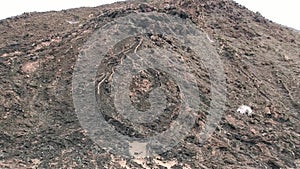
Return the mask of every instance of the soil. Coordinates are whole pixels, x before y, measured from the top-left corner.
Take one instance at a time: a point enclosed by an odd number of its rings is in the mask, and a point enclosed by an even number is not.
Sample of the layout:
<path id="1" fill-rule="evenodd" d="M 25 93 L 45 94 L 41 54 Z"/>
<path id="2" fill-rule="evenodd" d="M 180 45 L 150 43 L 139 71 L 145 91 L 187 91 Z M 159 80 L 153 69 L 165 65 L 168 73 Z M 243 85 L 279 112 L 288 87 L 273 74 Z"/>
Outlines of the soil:
<path id="1" fill-rule="evenodd" d="M 0 168 L 193 168 L 300 168 L 300 125 L 300 32 L 277 24 L 266 19 L 258 13 L 254 13 L 230 0 L 160 0 L 162 1 L 147 0 L 143 1 L 127 1 L 91 8 L 82 8 L 66 10 L 57 12 L 27 13 L 0 21 Z M 205 122 L 205 112 L 198 112 L 201 116 L 188 136 L 170 150 L 156 157 L 135 159 L 128 159 L 108 153 L 91 139 L 87 133 L 81 126 L 76 114 L 72 98 L 72 75 L 77 58 L 85 43 L 94 32 L 109 22 L 132 13 L 145 13 L 154 11 L 192 20 L 200 30 L 206 33 L 219 55 L 224 65 L 227 92 L 226 109 L 212 136 L 205 143 L 199 143 L 195 137 L 195 133 L 199 133 Z M 177 115 L 177 109 L 180 101 L 178 88 L 171 77 L 162 72 L 149 69 L 142 72 L 135 77 L 130 86 L 132 104 L 136 109 L 147 110 L 150 104 L 147 99 L 151 90 L 163 86 L 163 90 L 171 106 L 160 116 L 161 120 L 148 124 L 138 124 L 144 131 L 137 134 L 129 121 L 116 118 L 110 102 L 109 91 L 105 90 L 110 85 L 109 76 L 99 88 L 95 87 L 98 102 L 106 101 L 106 120 L 113 119 L 117 132 L 134 137 L 145 137 L 162 132 Z M 204 106 L 209 104 L 210 85 L 206 78 L 206 72 L 199 65 L 197 59 L 186 57 L 187 62 L 197 65 L 199 88 L 205 98 Z M 182 47 L 173 40 L 153 35 L 147 37 L 137 37 L 131 40 L 138 43 L 140 38 L 149 38 L 141 45 L 141 49 L 152 44 L 162 47 L 173 45 L 180 51 Z M 249 116 L 235 112 L 243 104 L 250 106 L 253 110 L 253 114 Z M 101 71 L 112 75 L 112 68 L 98 70 L 98 83 L 101 79 Z"/>

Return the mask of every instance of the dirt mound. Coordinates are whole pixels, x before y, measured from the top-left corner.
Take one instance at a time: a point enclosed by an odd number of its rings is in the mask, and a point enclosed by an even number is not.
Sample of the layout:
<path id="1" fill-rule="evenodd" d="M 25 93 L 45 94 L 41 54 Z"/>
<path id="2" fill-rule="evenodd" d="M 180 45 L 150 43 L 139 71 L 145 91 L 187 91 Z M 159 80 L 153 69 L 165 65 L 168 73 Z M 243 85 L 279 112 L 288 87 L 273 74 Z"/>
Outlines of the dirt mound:
<path id="1" fill-rule="evenodd" d="M 300 99 L 300 33 L 267 20 L 258 13 L 254 13 L 229 0 L 192 0 L 156 1 L 128 1 L 92 8 L 80 8 L 56 12 L 28 13 L 0 21 L 0 162 L 0 168 L 199 168 L 300 168 L 300 129 L 299 125 Z M 108 153 L 91 139 L 88 133 L 83 129 L 75 112 L 72 94 L 72 77 L 77 59 L 85 44 L 96 31 L 107 23 L 128 15 L 153 12 L 163 13 L 186 20 L 190 20 L 207 36 L 207 40 L 215 49 L 223 64 L 226 78 L 226 108 L 211 137 L 202 143 L 194 136 L 200 133 L 206 122 L 207 109 L 198 112 L 199 117 L 189 134 L 178 144 L 171 149 L 153 158 L 128 159 Z M 148 69 L 138 74 L 130 84 L 131 102 L 138 110 L 147 110 L 150 104 L 144 96 L 151 97 L 148 92 L 165 85 L 166 103 L 170 105 L 165 112 L 171 116 L 160 115 L 157 121 L 135 125 L 113 113 L 110 97 L 110 78 L 114 70 L 109 63 L 115 66 L 121 63 L 127 51 L 133 53 L 152 46 L 169 49 L 178 53 L 194 70 L 204 107 L 209 105 L 211 100 L 210 77 L 189 48 L 182 46 L 173 38 L 162 35 L 146 34 L 141 36 L 130 38 L 113 48 L 114 52 L 122 51 L 115 61 L 111 54 L 106 56 L 105 66 L 98 70 L 96 82 L 102 84 L 95 88 L 98 101 L 108 103 L 103 106 L 105 119 L 115 126 L 118 132 L 132 137 L 141 138 L 163 132 L 177 115 L 178 106 L 181 102 L 179 88 L 173 79 L 163 72 Z M 253 114 L 249 116 L 235 112 L 243 104 L 250 106 L 253 110 Z M 144 132 L 137 134 L 136 127 Z"/>

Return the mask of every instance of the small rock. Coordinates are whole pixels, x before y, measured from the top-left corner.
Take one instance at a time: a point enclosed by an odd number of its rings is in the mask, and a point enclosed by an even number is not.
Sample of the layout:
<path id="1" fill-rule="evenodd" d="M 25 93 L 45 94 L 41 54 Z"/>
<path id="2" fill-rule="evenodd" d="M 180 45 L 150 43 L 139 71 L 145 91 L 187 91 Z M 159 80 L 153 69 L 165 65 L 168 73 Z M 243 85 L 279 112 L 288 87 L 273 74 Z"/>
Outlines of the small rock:
<path id="1" fill-rule="evenodd" d="M 25 73 L 32 73 L 36 71 L 39 66 L 39 62 L 37 61 L 35 62 L 30 62 L 26 63 L 21 67 L 21 71 Z"/>
<path id="2" fill-rule="evenodd" d="M 169 4 L 165 4 L 164 6 L 164 10 L 165 9 L 167 10 L 171 8 Z"/>
<path id="3" fill-rule="evenodd" d="M 291 61 L 292 60 L 290 56 L 286 55 L 282 56 L 284 57 L 284 61 Z"/>
<path id="4" fill-rule="evenodd" d="M 72 21 L 66 20 L 67 23 L 72 24 L 78 24 L 80 22 L 78 21 Z"/>
<path id="5" fill-rule="evenodd" d="M 268 115 L 272 114 L 271 113 L 270 107 L 265 107 L 265 113 Z"/>
<path id="6" fill-rule="evenodd" d="M 250 128 L 250 131 L 255 135 L 257 135 L 258 131 L 253 128 Z"/>
<path id="7" fill-rule="evenodd" d="M 297 168 L 300 168 L 300 159 L 296 159 L 295 162 L 295 164 Z"/>
<path id="8" fill-rule="evenodd" d="M 159 37 L 155 35 L 153 35 L 150 37 L 152 39 L 150 40 L 157 41 Z"/>
<path id="9" fill-rule="evenodd" d="M 253 111 L 250 107 L 245 105 L 241 105 L 237 110 L 237 112 L 243 114 L 247 114 L 249 117 L 253 112 Z"/>

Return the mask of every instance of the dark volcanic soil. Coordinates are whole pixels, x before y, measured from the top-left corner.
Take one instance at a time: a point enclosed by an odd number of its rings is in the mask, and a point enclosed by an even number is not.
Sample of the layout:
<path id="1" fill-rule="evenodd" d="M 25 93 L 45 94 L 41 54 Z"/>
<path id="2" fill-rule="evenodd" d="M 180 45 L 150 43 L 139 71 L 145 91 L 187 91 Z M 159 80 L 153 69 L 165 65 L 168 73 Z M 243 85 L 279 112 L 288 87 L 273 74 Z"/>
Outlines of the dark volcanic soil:
<path id="1" fill-rule="evenodd" d="M 267 20 L 258 13 L 254 13 L 239 5 L 229 0 L 166 0 L 156 1 L 155 0 L 122 2 L 93 8 L 81 8 L 57 12 L 35 13 L 29 13 L 0 21 L 0 168 L 146 168 L 269 168 L 300 168 L 300 116 L 300 33 Z M 72 97 L 72 75 L 77 57 L 84 44 L 93 33 L 108 22 L 131 13 L 149 12 L 155 11 L 190 19 L 210 38 L 224 65 L 226 80 L 227 95 L 226 110 L 213 135 L 204 144 L 200 144 L 193 138 L 193 133 L 200 132 L 201 121 L 185 139 L 171 150 L 155 158 L 143 159 L 127 159 L 109 154 L 91 140 L 80 124 L 74 109 Z M 148 103 L 141 97 L 134 94 L 138 92 L 137 84 L 132 83 L 131 87 L 132 95 L 132 102 L 139 109 L 147 109 Z M 236 109 L 243 104 L 251 106 L 254 111 L 253 116 L 248 116 L 237 113 Z M 205 97 L 209 97 L 209 84 L 204 82 L 199 85 Z M 173 41 L 162 37 L 152 41 L 162 45 Z M 168 100 L 173 103 L 179 103 L 176 91 Z M 120 133 L 131 135 L 121 130 L 131 127 L 125 122 L 118 129 Z M 159 128 L 154 129 L 145 125 L 152 135 L 163 130 Z M 148 70 L 145 74 L 151 79 L 156 74 Z M 197 65 L 197 61 L 187 57 L 187 61 Z M 173 80 L 162 74 L 165 79 L 164 84 Z M 169 122 L 157 123 L 161 127 L 166 127 Z M 173 85 L 165 90 L 172 91 L 177 85 Z M 135 80 L 139 81 L 148 80 L 137 76 Z M 102 93 L 102 99 L 109 96 L 108 93 Z M 150 86 L 155 86 L 157 82 L 153 79 Z M 111 113 L 107 112 L 108 118 L 114 118 Z M 151 39 L 142 45 L 151 44 Z M 147 137 L 146 133 L 142 133 L 141 137 Z M 136 99 L 143 102 L 135 102 Z"/>

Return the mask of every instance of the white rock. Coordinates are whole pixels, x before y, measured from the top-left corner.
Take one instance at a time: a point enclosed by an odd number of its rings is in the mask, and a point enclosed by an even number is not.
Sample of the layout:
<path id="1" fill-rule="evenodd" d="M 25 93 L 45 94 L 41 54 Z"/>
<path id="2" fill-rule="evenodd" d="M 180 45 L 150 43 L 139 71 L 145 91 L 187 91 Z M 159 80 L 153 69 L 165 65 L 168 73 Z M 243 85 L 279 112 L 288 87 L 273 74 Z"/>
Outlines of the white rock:
<path id="1" fill-rule="evenodd" d="M 248 116 L 252 114 L 253 112 L 253 111 L 250 107 L 245 105 L 241 105 L 237 110 L 237 112 L 243 114 L 247 114 Z"/>
<path id="2" fill-rule="evenodd" d="M 67 23 L 72 24 L 78 24 L 80 22 L 78 21 L 72 21 L 66 20 Z"/>

